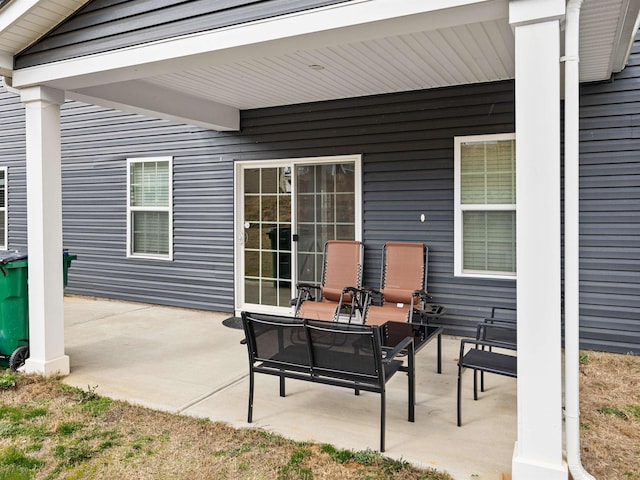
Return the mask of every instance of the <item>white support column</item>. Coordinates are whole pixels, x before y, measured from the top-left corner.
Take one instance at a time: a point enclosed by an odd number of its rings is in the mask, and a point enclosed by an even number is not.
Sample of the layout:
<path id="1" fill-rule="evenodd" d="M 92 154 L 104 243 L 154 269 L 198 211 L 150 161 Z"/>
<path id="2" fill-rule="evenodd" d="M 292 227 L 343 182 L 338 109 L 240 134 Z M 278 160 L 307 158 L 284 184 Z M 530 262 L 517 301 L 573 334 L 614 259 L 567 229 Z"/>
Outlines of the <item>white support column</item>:
<path id="1" fill-rule="evenodd" d="M 64 101 L 64 92 L 46 87 L 38 86 L 21 90 L 21 98 L 26 108 L 26 142 L 28 263 L 29 275 L 29 317 L 30 357 L 23 368 L 26 372 L 42 374 L 46 376 L 70 373 L 69 357 L 64 354 L 64 320 L 62 242 L 61 158 L 60 123 L 60 106 Z"/>
<path id="2" fill-rule="evenodd" d="M 565 480 L 569 477 L 567 467 L 563 459 L 561 331 L 561 303 L 560 96 L 560 21 L 565 11 L 565 0 L 510 0 L 510 22 L 515 30 L 515 61 L 517 236 L 518 386 L 518 426 L 512 466 L 513 480 Z"/>

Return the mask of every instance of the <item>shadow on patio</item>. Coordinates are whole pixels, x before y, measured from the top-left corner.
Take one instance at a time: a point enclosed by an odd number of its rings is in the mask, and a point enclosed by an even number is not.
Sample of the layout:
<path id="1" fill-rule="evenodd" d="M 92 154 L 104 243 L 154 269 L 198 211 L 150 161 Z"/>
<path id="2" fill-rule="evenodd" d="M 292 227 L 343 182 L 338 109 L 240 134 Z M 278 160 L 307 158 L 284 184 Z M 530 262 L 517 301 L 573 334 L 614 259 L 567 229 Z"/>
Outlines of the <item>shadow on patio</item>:
<path id="1" fill-rule="evenodd" d="M 244 332 L 221 325 L 227 314 L 71 296 L 65 297 L 66 351 L 71 360 L 71 373 L 64 382 L 81 388 L 94 387 L 99 394 L 163 410 L 226 422 L 237 427 L 260 427 L 299 441 L 306 440 L 325 443 L 352 450 L 377 449 L 379 438 L 379 395 L 364 392 L 357 398 L 351 390 L 288 380 L 287 397 L 279 398 L 277 377 L 257 376 L 253 424 L 246 423 L 248 388 L 248 360 L 246 346 L 240 344 Z M 406 460 L 418 465 L 446 470 L 456 479 L 502 479 L 501 472 L 509 472 L 516 434 L 516 383 L 514 379 L 487 374 L 487 389 L 477 402 L 473 401 L 471 371 L 463 377 L 463 427 L 456 427 L 456 361 L 459 351 L 459 339 L 445 336 L 443 340 L 442 375 L 436 374 L 436 341 L 428 345 L 416 355 L 416 422 L 410 424 L 406 419 L 406 379 L 400 374 L 387 384 L 387 456 Z"/>

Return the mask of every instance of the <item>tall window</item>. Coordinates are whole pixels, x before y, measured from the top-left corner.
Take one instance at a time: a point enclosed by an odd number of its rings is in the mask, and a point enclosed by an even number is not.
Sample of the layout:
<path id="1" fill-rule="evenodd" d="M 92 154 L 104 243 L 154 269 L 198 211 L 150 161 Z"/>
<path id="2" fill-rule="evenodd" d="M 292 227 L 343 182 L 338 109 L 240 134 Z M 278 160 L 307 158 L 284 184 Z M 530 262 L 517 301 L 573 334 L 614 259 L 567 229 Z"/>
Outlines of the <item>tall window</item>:
<path id="1" fill-rule="evenodd" d="M 458 137 L 454 139 L 455 149 L 455 251 L 454 266 L 456 275 L 463 276 L 515 278 L 516 272 L 516 201 L 515 156 L 515 134 L 505 134 Z"/>
<path id="2" fill-rule="evenodd" d="M 128 159 L 128 215 L 127 228 L 128 256 L 165 259 L 172 260 L 172 157 L 159 157 L 157 158 L 148 158 Z"/>
<path id="3" fill-rule="evenodd" d="M 7 249 L 7 242 L 8 230 L 7 226 L 8 222 L 7 207 L 7 167 L 0 167 L 0 249 Z"/>

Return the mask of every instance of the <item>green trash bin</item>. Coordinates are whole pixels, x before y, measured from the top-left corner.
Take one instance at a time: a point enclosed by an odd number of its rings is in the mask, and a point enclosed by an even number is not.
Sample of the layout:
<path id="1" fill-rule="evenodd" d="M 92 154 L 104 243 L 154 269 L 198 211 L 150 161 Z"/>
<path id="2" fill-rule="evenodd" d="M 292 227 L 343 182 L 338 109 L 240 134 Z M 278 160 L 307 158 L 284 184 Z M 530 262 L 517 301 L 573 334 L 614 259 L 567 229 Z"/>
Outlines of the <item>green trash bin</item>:
<path id="1" fill-rule="evenodd" d="M 28 257 L 26 252 L 15 250 L 0 250 L 0 364 L 15 370 L 24 364 L 29 355 L 28 288 Z M 76 259 L 78 255 L 70 255 L 67 251 L 63 251 L 63 282 L 66 287 L 68 278 L 68 270 L 72 261 Z"/>
<path id="2" fill-rule="evenodd" d="M 72 261 L 77 259 L 77 255 L 73 254 L 69 254 L 68 250 L 64 250 L 63 253 L 63 287 L 66 287 L 68 283 L 68 270 L 70 267 Z"/>

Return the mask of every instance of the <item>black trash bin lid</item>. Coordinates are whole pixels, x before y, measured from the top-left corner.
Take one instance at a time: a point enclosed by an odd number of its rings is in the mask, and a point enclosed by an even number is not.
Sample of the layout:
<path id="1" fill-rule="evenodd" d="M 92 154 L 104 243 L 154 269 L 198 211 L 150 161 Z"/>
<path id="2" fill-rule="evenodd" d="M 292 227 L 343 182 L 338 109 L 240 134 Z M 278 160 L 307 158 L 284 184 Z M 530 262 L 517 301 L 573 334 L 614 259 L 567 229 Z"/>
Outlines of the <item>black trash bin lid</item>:
<path id="1" fill-rule="evenodd" d="M 5 264 L 15 261 L 19 260 L 26 259 L 28 255 L 26 251 L 14 250 L 0 250 L 0 263 Z"/>

